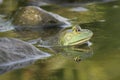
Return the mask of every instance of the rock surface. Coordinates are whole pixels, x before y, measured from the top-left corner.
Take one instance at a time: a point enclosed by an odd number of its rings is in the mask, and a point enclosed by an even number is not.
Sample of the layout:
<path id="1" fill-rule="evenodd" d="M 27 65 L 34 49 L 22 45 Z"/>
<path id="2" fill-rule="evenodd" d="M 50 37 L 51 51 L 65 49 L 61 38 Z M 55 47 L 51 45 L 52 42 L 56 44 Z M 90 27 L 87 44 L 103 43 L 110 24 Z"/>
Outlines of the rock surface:
<path id="1" fill-rule="evenodd" d="M 19 26 L 29 27 L 33 26 L 31 27 L 35 26 L 39 27 L 38 26 L 40 27 L 47 26 L 52 26 L 66 24 L 67 23 L 67 19 L 60 16 L 56 14 L 54 14 L 50 12 L 48 12 L 38 7 L 34 6 L 25 6 L 27 7 L 23 7 L 18 10 L 15 15 L 13 20 L 13 24 Z"/>
<path id="2" fill-rule="evenodd" d="M 42 58 L 48 57 L 51 55 L 45 52 L 41 51 L 33 46 L 29 44 L 26 42 L 13 38 L 0 38 L 0 66 L 2 66 L 14 64 L 24 62 L 31 60 L 41 59 Z"/>

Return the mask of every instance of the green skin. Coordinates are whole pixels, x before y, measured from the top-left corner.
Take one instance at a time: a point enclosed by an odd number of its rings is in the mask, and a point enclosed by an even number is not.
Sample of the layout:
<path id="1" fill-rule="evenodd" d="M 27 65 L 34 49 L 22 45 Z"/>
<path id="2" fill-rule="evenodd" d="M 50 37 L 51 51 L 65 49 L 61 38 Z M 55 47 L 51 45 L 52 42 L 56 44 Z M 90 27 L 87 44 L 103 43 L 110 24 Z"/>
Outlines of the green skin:
<path id="1" fill-rule="evenodd" d="M 66 30 L 62 31 L 60 35 L 60 40 L 59 38 L 60 42 L 59 40 L 60 43 L 58 44 L 65 46 L 78 45 L 86 43 L 93 35 L 93 32 L 87 29 L 82 29 L 78 26 L 74 26 L 74 27 L 71 28 L 73 29 L 66 29 L 68 30 L 64 29 Z"/>

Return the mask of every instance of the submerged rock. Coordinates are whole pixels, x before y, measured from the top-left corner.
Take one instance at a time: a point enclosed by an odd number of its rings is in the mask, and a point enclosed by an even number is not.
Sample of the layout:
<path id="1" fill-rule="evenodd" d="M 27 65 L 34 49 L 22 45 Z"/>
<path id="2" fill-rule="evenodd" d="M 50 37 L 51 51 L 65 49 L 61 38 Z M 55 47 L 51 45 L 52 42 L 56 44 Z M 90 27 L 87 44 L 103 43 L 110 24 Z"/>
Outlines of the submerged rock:
<path id="1" fill-rule="evenodd" d="M 47 53 L 46 53 L 42 51 L 41 51 L 33 46 L 29 44 L 26 42 L 13 38 L 0 38 L 0 66 L 12 65 L 13 64 L 24 62 L 31 60 L 41 59 L 42 58 L 48 57 L 51 55 Z"/>
<path id="2" fill-rule="evenodd" d="M 9 31 L 14 29 L 14 27 L 11 23 L 11 21 L 5 21 L 7 22 L 3 22 L 1 23 L 0 21 L 0 32 L 4 32 Z"/>
<path id="3" fill-rule="evenodd" d="M 3 15 L 0 15 L 0 32 L 2 32 L 9 31 L 14 29 L 13 25 L 11 24 L 11 20 L 9 20 L 9 21 L 4 18 L 7 16 Z"/>
<path id="4" fill-rule="evenodd" d="M 35 64 L 33 63 L 37 60 L 27 60 L 29 61 L 20 62 L 13 64 L 6 65 L 2 65 L 2 67 L 0 64 L 0 74 L 3 74 L 12 70 L 18 69 L 21 68 L 26 67 L 30 65 Z"/>
<path id="5" fill-rule="evenodd" d="M 39 27 L 38 26 L 40 27 L 47 26 L 52 26 L 65 24 L 69 24 L 67 21 L 67 19 L 60 16 L 56 14 L 54 14 L 50 12 L 48 12 L 38 7 L 34 6 L 26 6 L 28 7 L 23 7 L 18 10 L 15 15 L 13 19 L 13 24 L 18 26 L 27 27 L 34 27 L 32 26 L 37 27 L 35 26 Z"/>

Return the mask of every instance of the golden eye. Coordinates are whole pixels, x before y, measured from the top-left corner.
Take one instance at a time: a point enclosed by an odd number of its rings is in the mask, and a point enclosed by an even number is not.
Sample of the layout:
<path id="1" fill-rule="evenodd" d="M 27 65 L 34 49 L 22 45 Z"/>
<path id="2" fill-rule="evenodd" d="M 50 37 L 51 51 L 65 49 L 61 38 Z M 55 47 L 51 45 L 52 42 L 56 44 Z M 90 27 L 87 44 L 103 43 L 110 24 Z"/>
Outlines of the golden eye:
<path id="1" fill-rule="evenodd" d="M 76 27 L 78 33 L 79 32 L 81 31 L 81 27 L 79 26 Z"/>
<path id="2" fill-rule="evenodd" d="M 78 28 L 74 31 L 78 32 L 82 31 Z"/>
<path id="3" fill-rule="evenodd" d="M 81 31 L 81 27 L 80 26 L 76 26 L 74 27 L 73 28 L 73 32 L 80 32 Z"/>

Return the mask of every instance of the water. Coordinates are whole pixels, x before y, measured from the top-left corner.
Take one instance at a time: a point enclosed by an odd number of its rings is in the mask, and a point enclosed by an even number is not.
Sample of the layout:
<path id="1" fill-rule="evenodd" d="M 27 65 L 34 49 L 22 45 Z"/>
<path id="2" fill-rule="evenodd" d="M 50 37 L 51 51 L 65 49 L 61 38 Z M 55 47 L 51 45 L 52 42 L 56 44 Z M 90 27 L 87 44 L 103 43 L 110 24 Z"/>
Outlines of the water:
<path id="1" fill-rule="evenodd" d="M 35 63 L 25 67 L 10 71 L 1 75 L 0 76 L 0 80 L 49 80 L 119 80 L 120 78 L 120 68 L 119 70 L 120 64 L 119 65 L 120 59 L 120 40 L 119 42 L 120 36 L 120 22 L 119 24 L 120 18 L 120 4 L 119 6 L 120 1 L 112 1 L 114 2 L 98 3 L 91 3 L 80 6 L 87 9 L 87 11 L 79 12 L 74 11 L 70 11 L 71 7 L 62 7 L 54 5 L 48 6 L 43 6 L 42 8 L 47 10 L 53 12 L 70 19 L 71 24 L 80 24 L 81 27 L 89 29 L 93 31 L 94 35 L 90 41 L 92 42 L 92 46 L 90 48 L 92 49 L 92 53 L 93 54 L 88 57 L 85 56 L 86 58 L 79 62 L 74 61 L 73 57 L 67 55 L 62 54 L 60 50 L 58 49 L 54 49 L 58 52 L 60 52 L 60 54 L 56 54 L 56 52 L 53 52 L 43 48 L 39 48 L 42 50 L 46 51 L 50 53 L 54 53 L 55 54 L 47 59 L 45 59 L 36 61 Z M 0 37 L 15 37 L 24 40 L 29 40 L 39 38 L 40 34 L 33 31 L 31 35 L 31 32 L 20 32 L 20 33 L 13 31 L 7 31 L 9 32 L 4 32 L 0 33 Z M 14 13 L 15 7 L 19 4 L 13 0 L 10 0 L 17 4 L 13 5 L 15 6 L 9 4 L 5 7 L 10 6 L 12 7 L 6 8 L 4 9 L 0 8 L 0 14 L 3 14 L 9 16 L 13 11 Z M 54 32 L 50 32 L 54 35 L 56 33 Z M 44 35 L 48 37 L 49 34 Z M 70 50 L 65 50 L 66 52 Z"/>

